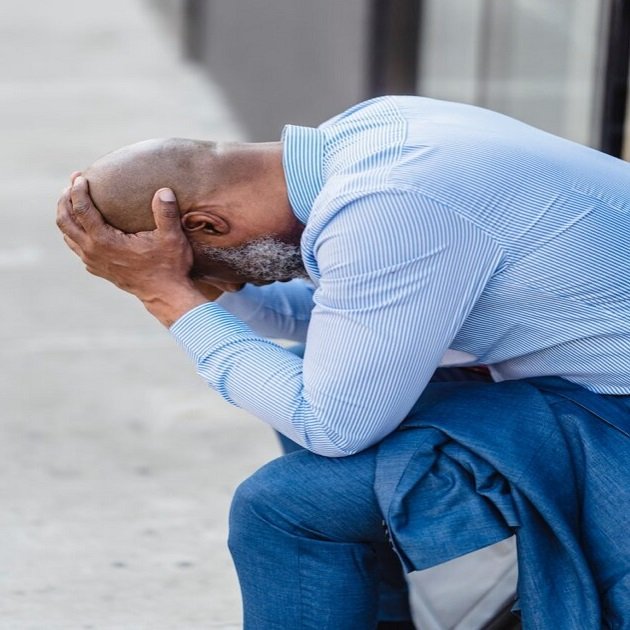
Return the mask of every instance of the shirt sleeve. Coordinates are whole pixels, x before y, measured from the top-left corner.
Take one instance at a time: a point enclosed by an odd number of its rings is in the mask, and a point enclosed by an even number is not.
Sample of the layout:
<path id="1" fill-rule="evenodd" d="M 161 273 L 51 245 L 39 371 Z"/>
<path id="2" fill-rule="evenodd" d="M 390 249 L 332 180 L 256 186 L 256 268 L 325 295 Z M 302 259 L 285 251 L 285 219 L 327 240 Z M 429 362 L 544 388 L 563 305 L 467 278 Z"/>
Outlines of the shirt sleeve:
<path id="1" fill-rule="evenodd" d="M 304 343 L 313 305 L 313 285 L 303 280 L 295 280 L 288 282 L 277 282 L 267 286 L 259 287 L 249 284 L 239 291 L 232 293 L 225 293 L 215 302 L 250 326 L 254 332 L 266 337 L 290 340 Z"/>
<path id="2" fill-rule="evenodd" d="M 414 193 L 379 193 L 359 199 L 341 210 L 322 231 L 314 251 L 321 273 L 320 285 L 313 295 L 314 301 L 303 360 L 263 338 L 217 304 L 202 305 L 181 317 L 170 330 L 194 358 L 199 374 L 227 400 L 246 409 L 309 450 L 325 456 L 347 456 L 371 446 L 396 428 L 416 402 L 445 352 L 501 260 L 501 247 L 479 228 L 438 203 Z"/>

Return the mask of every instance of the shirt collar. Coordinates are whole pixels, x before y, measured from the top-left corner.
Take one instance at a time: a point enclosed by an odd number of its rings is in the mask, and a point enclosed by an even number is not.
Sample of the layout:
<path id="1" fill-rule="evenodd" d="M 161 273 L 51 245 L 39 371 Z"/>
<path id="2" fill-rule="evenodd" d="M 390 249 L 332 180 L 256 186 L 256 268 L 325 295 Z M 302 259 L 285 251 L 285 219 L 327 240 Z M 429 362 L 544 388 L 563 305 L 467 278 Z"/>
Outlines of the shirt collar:
<path id="1" fill-rule="evenodd" d="M 282 136 L 283 148 L 283 166 L 287 187 L 289 201 L 295 215 L 304 225 L 307 221 L 313 204 L 323 186 L 323 177 L 322 172 L 324 141 L 324 133 L 318 129 L 291 125 L 286 125 L 283 130 Z"/>

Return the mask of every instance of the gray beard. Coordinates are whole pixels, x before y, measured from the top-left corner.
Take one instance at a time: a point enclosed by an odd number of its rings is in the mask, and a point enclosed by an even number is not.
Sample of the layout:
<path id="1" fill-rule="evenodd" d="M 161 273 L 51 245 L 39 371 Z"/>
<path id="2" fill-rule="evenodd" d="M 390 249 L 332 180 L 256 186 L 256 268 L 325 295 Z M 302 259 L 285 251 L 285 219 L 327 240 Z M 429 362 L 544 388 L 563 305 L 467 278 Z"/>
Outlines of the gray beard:
<path id="1" fill-rule="evenodd" d="M 230 248 L 217 248 L 196 244 L 192 246 L 197 257 L 224 265 L 247 281 L 254 283 L 268 283 L 276 281 L 284 281 L 296 278 L 308 278 L 303 262 L 299 246 L 285 243 L 270 237 L 265 237 L 250 242 L 242 246 Z M 203 275 L 198 278 L 204 280 Z"/>

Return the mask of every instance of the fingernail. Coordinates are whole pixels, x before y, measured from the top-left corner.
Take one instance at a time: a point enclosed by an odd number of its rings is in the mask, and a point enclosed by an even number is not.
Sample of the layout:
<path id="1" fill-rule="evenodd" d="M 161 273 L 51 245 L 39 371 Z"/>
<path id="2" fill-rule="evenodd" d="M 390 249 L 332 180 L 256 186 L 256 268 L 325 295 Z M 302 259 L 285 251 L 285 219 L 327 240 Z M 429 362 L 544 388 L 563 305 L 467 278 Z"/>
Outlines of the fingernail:
<path id="1" fill-rule="evenodd" d="M 164 188 L 159 191 L 158 195 L 160 200 L 164 202 L 173 202 L 177 199 L 176 198 L 172 190 L 167 188 Z"/>

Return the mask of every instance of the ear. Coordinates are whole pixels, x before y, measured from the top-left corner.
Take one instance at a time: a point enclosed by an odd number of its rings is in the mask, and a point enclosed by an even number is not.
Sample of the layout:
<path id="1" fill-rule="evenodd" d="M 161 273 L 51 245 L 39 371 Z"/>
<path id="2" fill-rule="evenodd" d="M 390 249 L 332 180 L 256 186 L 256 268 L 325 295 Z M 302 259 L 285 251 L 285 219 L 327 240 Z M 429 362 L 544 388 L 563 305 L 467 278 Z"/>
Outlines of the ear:
<path id="1" fill-rule="evenodd" d="M 184 215 L 181 220 L 182 226 L 186 233 L 201 232 L 211 235 L 223 235 L 229 233 L 230 227 L 228 223 L 211 209 L 197 209 L 189 212 Z"/>

